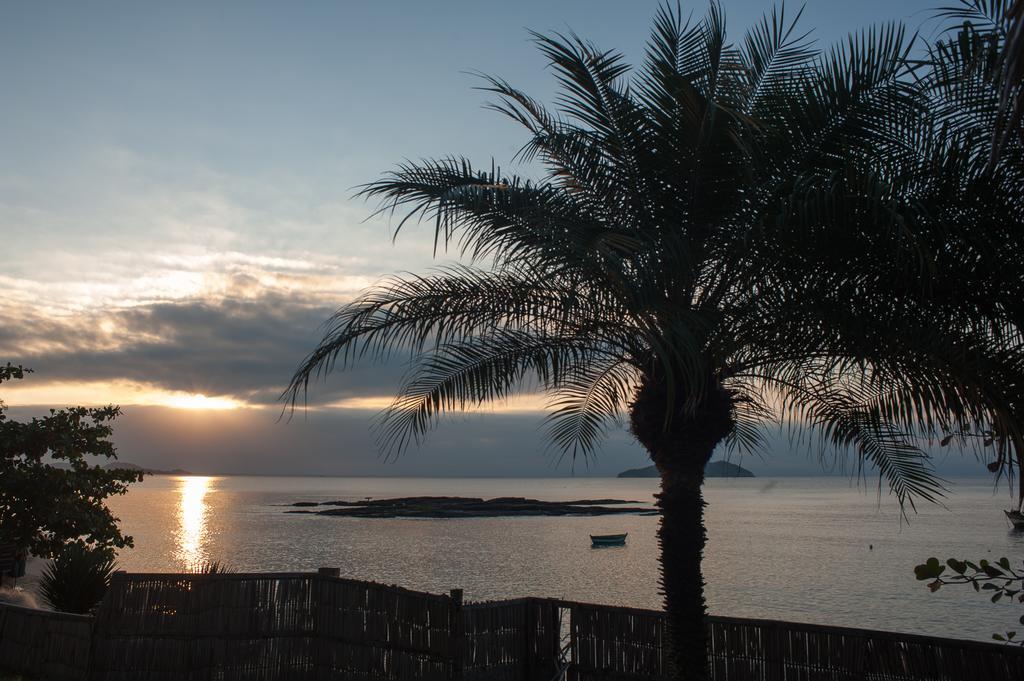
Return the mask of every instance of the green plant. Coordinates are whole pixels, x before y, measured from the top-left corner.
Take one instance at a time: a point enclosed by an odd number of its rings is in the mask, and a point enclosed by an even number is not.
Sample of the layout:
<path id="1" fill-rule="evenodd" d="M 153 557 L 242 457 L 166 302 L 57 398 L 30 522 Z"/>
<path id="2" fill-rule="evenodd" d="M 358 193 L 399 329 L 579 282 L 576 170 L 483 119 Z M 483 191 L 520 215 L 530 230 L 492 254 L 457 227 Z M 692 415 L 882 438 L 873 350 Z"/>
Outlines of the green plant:
<path id="1" fill-rule="evenodd" d="M 90 611 L 101 601 L 107 590 L 116 565 L 112 552 L 108 549 L 95 548 L 76 542 L 65 545 L 49 562 L 39 580 L 39 593 L 46 602 L 56 610 L 67 612 L 84 614 Z"/>
<path id="2" fill-rule="evenodd" d="M 1021 69 L 1024 65 L 1024 3 L 1007 0 L 964 0 L 938 11 L 943 37 L 928 47 L 927 54 L 915 70 L 929 106 L 933 125 L 941 125 L 942 135 L 929 134 L 948 150 L 940 151 L 934 142 L 919 147 L 933 159 L 945 158 L 935 172 L 945 176 L 950 189 L 968 200 L 949 200 L 945 220 L 966 235 L 965 242 L 974 244 L 941 268 L 949 273 L 949 291 L 975 291 L 967 296 L 976 307 L 1001 308 L 1012 323 L 993 329 L 1018 346 L 1022 317 L 1019 301 L 1022 295 L 1018 253 L 1011 232 L 1018 230 L 1017 221 L 1004 216 L 1020 204 L 1020 190 L 1024 185 L 1024 128 L 1021 124 Z M 954 430 L 942 440 L 964 445 L 973 440 L 979 455 L 994 453 L 995 459 L 988 462 L 991 472 L 1010 477 L 1024 469 L 1024 435 L 1019 424 L 1024 423 L 1024 398 L 1020 370 L 1011 365 L 993 372 L 979 382 L 979 389 L 998 395 L 1002 406 L 993 412 L 991 421 L 978 423 L 963 432 Z M 991 221 L 972 238 L 962 231 L 987 211 Z M 1017 508 L 1024 508 L 1024 485 L 1018 485 Z M 989 354 L 1006 352 L 995 343 Z"/>
<path id="3" fill-rule="evenodd" d="M 49 411 L 47 416 L 20 423 L 7 417 L 6 406 L 0 401 L 0 541 L 12 543 L 44 558 L 55 556 L 67 542 L 81 542 L 100 549 L 121 548 L 132 545 L 132 537 L 122 535 L 114 517 L 104 503 L 109 496 L 124 494 L 129 484 L 143 479 L 141 473 L 127 470 L 109 470 L 91 462 L 93 458 L 116 459 L 115 448 L 109 439 L 112 433 L 111 422 L 121 413 L 117 407 L 90 408 L 80 407 Z M 0 382 L 23 378 L 30 370 L 8 363 L 0 368 Z"/>
<path id="4" fill-rule="evenodd" d="M 632 72 L 622 57 L 572 35 L 534 36 L 561 87 L 553 110 L 499 78 L 484 78 L 484 88 L 498 100 L 490 107 L 525 127 L 527 138 L 518 158 L 543 169 L 541 179 L 526 179 L 456 157 L 405 164 L 361 191 L 401 217 L 395 232 L 422 218 L 432 225 L 439 248 L 452 247 L 471 261 L 423 275 L 395 277 L 338 310 L 321 342 L 298 368 L 284 396 L 294 405 L 314 379 L 367 357 L 413 356 L 413 369 L 377 425 L 382 451 L 391 456 L 420 441 L 446 414 L 504 398 L 518 390 L 543 390 L 550 398 L 549 439 L 565 457 L 588 456 L 621 416 L 661 472 L 659 535 L 669 675 L 708 678 L 703 575 L 703 468 L 718 445 L 757 449 L 766 422 L 803 423 L 861 467 L 873 465 L 903 506 L 944 493 L 917 436 L 990 427 L 1019 438 L 1020 388 L 1024 367 L 1020 337 L 1024 235 L 1015 148 L 994 168 L 988 164 L 990 141 L 952 104 L 964 95 L 935 71 L 957 56 L 938 48 L 932 61 L 909 63 L 912 39 L 899 24 L 866 30 L 824 55 L 814 50 L 794 19 L 774 10 L 735 46 L 728 42 L 722 10 L 714 3 L 704 20 L 689 24 L 669 5 L 655 19 L 644 66 Z"/>
<path id="5" fill-rule="evenodd" d="M 963 585 L 970 584 L 976 592 L 985 592 L 990 595 L 991 603 L 997 603 L 1004 599 L 1024 604 L 1024 564 L 1015 570 L 1008 558 L 1003 557 L 993 563 L 983 559 L 975 562 L 950 558 L 943 565 L 937 558 L 933 557 L 914 568 L 915 577 L 921 581 L 929 581 L 928 586 L 931 592 L 935 593 L 944 585 Z M 1024 646 L 1024 638 L 1016 639 L 1017 631 L 1008 631 L 993 634 L 993 640 Z M 1019 617 L 1020 624 L 1024 625 L 1024 614 Z"/>

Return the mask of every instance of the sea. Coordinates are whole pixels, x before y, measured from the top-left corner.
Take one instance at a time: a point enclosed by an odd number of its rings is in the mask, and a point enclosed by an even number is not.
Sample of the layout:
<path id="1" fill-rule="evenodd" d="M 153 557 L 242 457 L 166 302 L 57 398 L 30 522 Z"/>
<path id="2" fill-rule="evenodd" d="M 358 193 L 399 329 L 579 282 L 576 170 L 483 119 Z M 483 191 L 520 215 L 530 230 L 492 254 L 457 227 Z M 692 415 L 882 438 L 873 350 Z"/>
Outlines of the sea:
<path id="1" fill-rule="evenodd" d="M 612 498 L 653 504 L 658 480 L 603 478 L 495 479 L 194 476 L 152 476 L 109 503 L 135 547 L 119 553 L 120 568 L 132 572 L 184 571 L 206 561 L 218 561 L 236 571 L 311 571 L 321 567 L 339 568 L 343 576 L 441 593 L 460 587 L 469 601 L 539 596 L 652 609 L 660 608 L 657 516 L 543 517 L 456 519 L 360 519 L 289 513 L 294 502 L 437 495 L 475 497 L 520 496 L 553 501 Z M 931 557 L 1024 561 L 1024 534 L 1011 530 L 1001 511 L 1010 505 L 1010 493 L 986 479 L 953 479 L 943 505 L 922 503 L 902 517 L 895 499 L 874 484 L 845 478 L 793 478 L 709 479 L 705 488 L 708 541 L 703 566 L 709 612 L 720 615 L 784 620 L 982 640 L 1017 627 L 1024 605 L 1004 601 L 995 604 L 969 587 L 944 587 L 934 594 L 914 576 L 913 567 Z M 592 548 L 589 534 L 629 533 L 625 547 Z"/>

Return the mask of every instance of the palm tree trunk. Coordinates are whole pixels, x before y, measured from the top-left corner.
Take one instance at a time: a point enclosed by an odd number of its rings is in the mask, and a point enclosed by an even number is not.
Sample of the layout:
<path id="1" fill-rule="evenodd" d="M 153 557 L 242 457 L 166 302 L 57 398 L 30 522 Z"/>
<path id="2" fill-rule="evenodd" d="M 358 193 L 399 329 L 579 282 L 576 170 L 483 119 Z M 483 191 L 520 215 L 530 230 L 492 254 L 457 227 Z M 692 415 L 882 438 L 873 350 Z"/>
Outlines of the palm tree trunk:
<path id="1" fill-rule="evenodd" d="M 710 678 L 707 651 L 707 614 L 701 565 L 706 536 L 703 520 L 705 503 L 702 496 L 704 469 L 716 446 L 732 428 L 732 405 L 729 393 L 712 380 L 696 408 L 682 410 L 665 423 L 666 395 L 663 387 L 655 381 L 644 381 L 631 408 L 631 430 L 647 450 L 661 475 L 661 492 L 656 496 L 661 518 L 658 534 L 661 553 L 661 584 L 667 621 L 665 656 L 669 678 L 691 681 L 704 681 Z"/>

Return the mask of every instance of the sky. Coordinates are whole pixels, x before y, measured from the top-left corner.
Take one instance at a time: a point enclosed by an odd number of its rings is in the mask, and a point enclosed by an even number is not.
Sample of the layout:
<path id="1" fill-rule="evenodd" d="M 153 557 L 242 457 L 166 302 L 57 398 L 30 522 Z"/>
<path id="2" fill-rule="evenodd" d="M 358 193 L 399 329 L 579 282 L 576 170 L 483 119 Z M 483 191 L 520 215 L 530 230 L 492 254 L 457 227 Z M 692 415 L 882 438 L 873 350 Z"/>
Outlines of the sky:
<path id="1" fill-rule="evenodd" d="M 451 260 L 432 251 L 430 227 L 408 229 L 394 242 L 386 219 L 372 217 L 374 206 L 353 196 L 359 184 L 374 180 L 403 160 L 458 155 L 506 166 L 525 138 L 510 122 L 486 110 L 474 71 L 497 75 L 542 99 L 551 99 L 554 83 L 527 31 L 572 31 L 639 62 L 657 2 L 649 1 L 445 2 L 8 2 L 0 5 L 0 88 L 3 92 L 0 170 L 0 359 L 35 368 L 29 380 L 0 387 L 0 395 L 17 417 L 68 404 L 120 404 L 125 412 L 114 435 L 123 459 L 144 465 L 220 473 L 380 475 L 609 475 L 647 462 L 625 432 L 616 431 L 594 461 L 558 461 L 544 446 L 538 400 L 499 405 L 484 413 L 458 415 L 434 433 L 425 447 L 395 462 L 382 461 L 373 447 L 370 419 L 393 391 L 404 369 L 399 364 L 363 366 L 313 387 L 308 412 L 282 420 L 279 395 L 299 362 L 316 344 L 324 320 L 359 291 L 398 270 L 421 272 Z M 852 30 L 892 19 L 924 26 L 937 2 L 809 0 L 801 22 L 826 47 Z M 763 458 L 748 466 L 764 474 L 819 472 L 815 458 L 776 437 Z M 723 3 L 734 40 L 770 6 L 761 1 L 727 0 Z M 683 10 L 703 14 L 705 2 L 685 2 Z"/>

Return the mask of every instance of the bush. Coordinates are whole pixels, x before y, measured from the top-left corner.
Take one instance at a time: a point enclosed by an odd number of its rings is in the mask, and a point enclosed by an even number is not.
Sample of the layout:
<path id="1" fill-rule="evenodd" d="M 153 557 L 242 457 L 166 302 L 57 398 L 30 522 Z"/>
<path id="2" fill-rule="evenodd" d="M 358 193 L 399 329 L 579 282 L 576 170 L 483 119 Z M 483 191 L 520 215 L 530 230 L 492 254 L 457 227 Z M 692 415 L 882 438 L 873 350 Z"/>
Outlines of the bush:
<path id="1" fill-rule="evenodd" d="M 39 582 L 39 592 L 43 599 L 55 610 L 83 614 L 87 613 L 97 605 L 106 593 L 112 574 L 116 568 L 116 563 L 110 551 L 92 548 L 80 543 L 71 543 L 64 546 L 54 557 L 43 572 Z"/>

